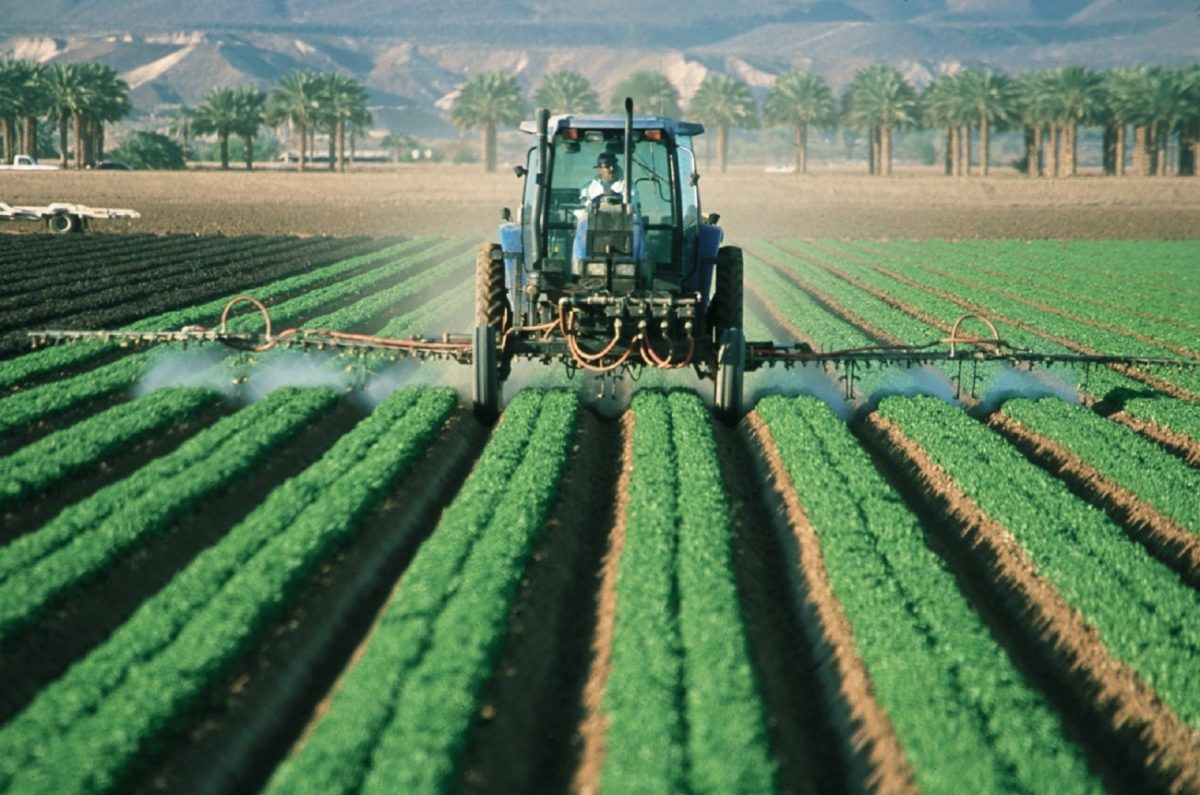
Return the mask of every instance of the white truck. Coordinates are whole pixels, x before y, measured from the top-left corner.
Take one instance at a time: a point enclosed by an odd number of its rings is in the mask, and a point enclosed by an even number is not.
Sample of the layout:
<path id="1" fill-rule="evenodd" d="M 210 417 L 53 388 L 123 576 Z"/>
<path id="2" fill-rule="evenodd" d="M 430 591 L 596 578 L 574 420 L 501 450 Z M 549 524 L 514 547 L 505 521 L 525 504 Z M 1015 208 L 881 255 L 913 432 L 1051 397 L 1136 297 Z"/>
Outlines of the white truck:
<path id="1" fill-rule="evenodd" d="M 6 170 L 39 171 L 53 171 L 58 170 L 58 166 L 39 164 L 34 156 L 26 155 L 16 155 L 11 165 L 0 165 L 0 169 Z"/>
<path id="2" fill-rule="evenodd" d="M 16 206 L 0 201 L 0 220 L 21 220 L 44 221 L 52 234 L 64 234 L 84 231 L 91 219 L 140 218 L 140 213 L 131 209 L 95 208 L 80 204 L 59 202 L 43 206 Z"/>

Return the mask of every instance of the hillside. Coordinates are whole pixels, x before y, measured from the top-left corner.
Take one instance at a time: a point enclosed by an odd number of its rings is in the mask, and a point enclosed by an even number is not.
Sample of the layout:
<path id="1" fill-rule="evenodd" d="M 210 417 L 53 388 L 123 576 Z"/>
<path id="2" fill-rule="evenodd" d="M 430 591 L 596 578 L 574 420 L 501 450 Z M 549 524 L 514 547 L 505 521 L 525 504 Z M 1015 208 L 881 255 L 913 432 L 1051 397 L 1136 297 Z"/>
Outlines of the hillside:
<path id="1" fill-rule="evenodd" d="M 551 69 L 570 68 L 585 74 L 605 99 L 620 78 L 637 68 L 664 72 L 687 100 L 710 70 L 734 72 L 762 94 L 780 72 L 795 67 L 818 71 L 839 90 L 862 65 L 881 61 L 898 66 L 920 87 L 939 73 L 977 62 L 1010 71 L 1072 63 L 1107 67 L 1139 62 L 1181 64 L 1196 61 L 1200 19 L 1191 0 L 1152 0 L 1134 5 L 1113 0 L 914 0 L 900 4 L 886 0 L 814 0 L 800 4 L 771 0 L 756 3 L 668 0 L 650 5 L 621 0 L 587 8 L 534 0 L 417 0 L 392 4 L 369 0 L 324 4 L 303 0 L 150 0 L 114 0 L 101 5 L 65 0 L 48 0 L 7 9 L 0 37 L 0 55 L 49 62 L 99 61 L 113 66 L 130 85 L 137 114 L 154 116 L 182 103 L 195 103 L 213 86 L 248 82 L 266 88 L 291 69 L 334 70 L 354 75 L 370 89 L 377 119 L 424 136 L 453 134 L 438 105 L 468 75 L 490 68 L 512 72 L 530 91 Z"/>

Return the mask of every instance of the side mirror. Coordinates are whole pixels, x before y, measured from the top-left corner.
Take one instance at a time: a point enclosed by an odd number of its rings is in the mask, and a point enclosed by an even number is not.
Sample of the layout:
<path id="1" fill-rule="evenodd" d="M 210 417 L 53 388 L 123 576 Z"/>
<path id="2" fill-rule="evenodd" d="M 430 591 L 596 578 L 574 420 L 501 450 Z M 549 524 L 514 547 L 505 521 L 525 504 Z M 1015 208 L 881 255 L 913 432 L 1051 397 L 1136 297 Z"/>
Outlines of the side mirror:
<path id="1" fill-rule="evenodd" d="M 720 214 L 716 213 L 708 213 L 706 216 L 706 223 L 709 225 L 716 225 L 720 218 Z"/>
<path id="2" fill-rule="evenodd" d="M 517 165 L 513 167 L 514 174 L 519 178 L 523 178 L 528 172 L 527 168 L 522 165 Z"/>
<path id="3" fill-rule="evenodd" d="M 510 208 L 504 207 L 501 211 L 501 217 L 504 222 L 508 223 L 512 223 L 512 213 Z"/>
<path id="4" fill-rule="evenodd" d="M 698 184 L 700 177 L 699 173 L 694 172 L 689 175 L 688 182 L 689 185 L 694 187 Z"/>

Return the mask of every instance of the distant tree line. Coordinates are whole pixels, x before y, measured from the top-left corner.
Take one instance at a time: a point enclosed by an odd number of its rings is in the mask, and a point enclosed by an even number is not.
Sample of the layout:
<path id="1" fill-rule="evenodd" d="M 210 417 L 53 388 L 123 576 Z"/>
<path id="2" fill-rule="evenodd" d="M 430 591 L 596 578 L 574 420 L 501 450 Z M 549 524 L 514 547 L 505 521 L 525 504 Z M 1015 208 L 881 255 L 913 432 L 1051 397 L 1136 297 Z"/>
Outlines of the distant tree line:
<path id="1" fill-rule="evenodd" d="M 45 65 L 26 60 L 4 59 L 0 62 L 0 134 L 5 160 L 11 161 L 14 155 L 38 155 L 37 146 L 39 126 L 43 121 L 57 128 L 59 166 L 67 169 L 69 156 L 76 168 L 92 167 L 103 157 L 105 125 L 128 116 L 132 106 L 128 98 L 129 87 L 110 66 L 87 62 Z"/>
<path id="2" fill-rule="evenodd" d="M 1077 174 L 1078 133 L 1081 126 L 1102 128 L 1104 173 L 1124 176 L 1130 150 L 1134 175 L 1167 175 L 1169 144 L 1174 143 L 1178 150 L 1177 174 L 1194 176 L 1200 151 L 1200 64 L 1180 69 L 1146 65 L 1101 71 L 1075 66 L 1030 71 L 1013 77 L 992 68 L 971 68 L 938 77 L 921 93 L 896 69 L 882 64 L 860 69 L 838 99 L 822 77 L 805 71 L 789 71 L 778 78 L 760 110 L 748 85 L 734 76 L 715 72 L 705 78 L 687 108 L 688 116 L 715 128 L 719 170 L 726 170 L 729 130 L 767 125 L 789 129 L 793 134 L 796 173 L 807 172 L 809 131 L 840 126 L 864 131 L 868 139 L 868 173 L 875 175 L 892 174 L 892 141 L 895 130 L 910 128 L 944 131 L 944 172 L 950 176 L 971 175 L 973 147 L 980 175 L 989 174 L 991 135 L 998 130 L 1023 130 L 1025 155 L 1018 165 L 1028 176 L 1062 177 Z M 527 113 L 519 83 L 503 72 L 484 72 L 462 84 L 450 117 L 461 129 L 482 129 L 485 168 L 495 169 L 495 135 L 498 127 L 516 125 Z M 626 95 L 647 112 L 678 118 L 683 115 L 678 91 L 662 74 L 638 71 L 623 79 L 613 92 L 608 111 L 620 112 Z M 557 113 L 590 113 L 600 111 L 600 99 L 585 77 L 567 69 L 547 74 L 532 95 L 535 104 Z"/>

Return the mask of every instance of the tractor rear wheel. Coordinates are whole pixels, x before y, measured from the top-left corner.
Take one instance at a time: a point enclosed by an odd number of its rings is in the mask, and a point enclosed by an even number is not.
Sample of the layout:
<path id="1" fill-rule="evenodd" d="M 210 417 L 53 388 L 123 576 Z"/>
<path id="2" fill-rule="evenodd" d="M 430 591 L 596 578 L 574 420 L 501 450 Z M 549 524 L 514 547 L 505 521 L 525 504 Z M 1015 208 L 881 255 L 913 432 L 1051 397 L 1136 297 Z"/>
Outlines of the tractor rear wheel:
<path id="1" fill-rule="evenodd" d="M 504 330 L 506 320 L 511 320 L 505 284 L 504 262 L 500 245 L 495 243 L 488 243 L 480 246 L 477 256 L 476 267 L 476 326 L 488 325 L 500 332 Z"/>
<path id="2" fill-rule="evenodd" d="M 743 406 L 743 387 L 745 364 L 745 338 L 740 328 L 735 327 L 724 330 L 719 342 L 714 400 L 718 415 L 722 421 L 735 425 L 741 418 Z"/>
<path id="3" fill-rule="evenodd" d="M 741 329 L 743 325 L 743 255 L 740 247 L 724 246 L 719 249 L 716 264 L 715 287 L 712 298 L 711 316 L 712 320 L 712 340 L 719 345 L 725 330 L 733 328 Z"/>

